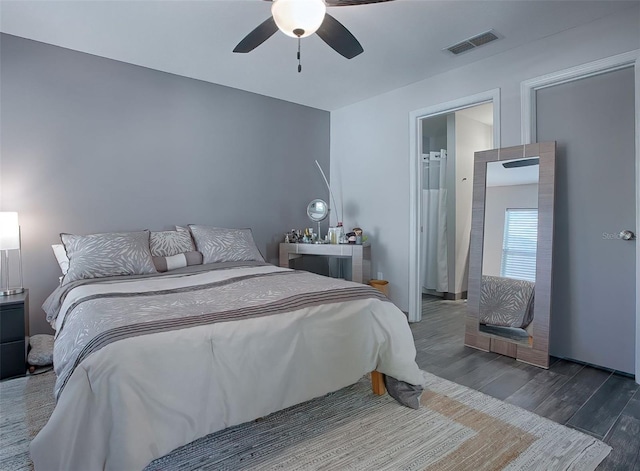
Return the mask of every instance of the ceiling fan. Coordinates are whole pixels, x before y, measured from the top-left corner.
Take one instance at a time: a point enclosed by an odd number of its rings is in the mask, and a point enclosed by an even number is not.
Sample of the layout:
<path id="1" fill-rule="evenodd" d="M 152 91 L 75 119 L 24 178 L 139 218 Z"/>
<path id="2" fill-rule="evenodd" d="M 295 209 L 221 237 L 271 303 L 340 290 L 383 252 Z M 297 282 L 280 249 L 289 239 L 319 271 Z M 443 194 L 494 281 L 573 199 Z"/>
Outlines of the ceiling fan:
<path id="1" fill-rule="evenodd" d="M 352 33 L 337 20 L 326 12 L 326 7 L 360 5 L 385 2 L 393 0 L 265 0 L 272 1 L 271 16 L 252 31 L 236 46 L 233 52 L 238 53 L 248 53 L 263 43 L 280 29 L 285 34 L 298 40 L 316 33 L 329 46 L 347 59 L 352 59 L 363 52 L 362 46 Z M 301 72 L 300 57 L 300 44 L 298 44 L 298 72 Z"/>

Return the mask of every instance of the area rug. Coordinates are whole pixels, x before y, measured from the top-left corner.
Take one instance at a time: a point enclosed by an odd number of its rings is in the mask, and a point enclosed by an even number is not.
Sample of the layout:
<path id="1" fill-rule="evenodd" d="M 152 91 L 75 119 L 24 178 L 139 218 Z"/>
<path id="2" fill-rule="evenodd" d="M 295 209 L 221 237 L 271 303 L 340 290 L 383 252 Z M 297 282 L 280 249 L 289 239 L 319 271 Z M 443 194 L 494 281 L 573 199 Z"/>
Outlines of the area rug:
<path id="1" fill-rule="evenodd" d="M 401 406 L 388 396 L 373 396 L 366 377 L 354 385 L 328 395 L 273 414 L 263 419 L 224 430 L 195 441 L 151 463 L 145 470 L 236 470 L 247 469 L 270 470 L 381 470 L 478 471 L 501 470 L 594 470 L 612 449 L 599 440 L 478 392 L 424 372 L 426 387 L 421 399 L 422 407 L 417 411 Z M 52 393 L 54 378 L 52 373 L 0 383 L 0 468 L 10 470 L 28 470 L 33 468 L 28 456 L 28 444 L 46 422 L 54 406 Z"/>

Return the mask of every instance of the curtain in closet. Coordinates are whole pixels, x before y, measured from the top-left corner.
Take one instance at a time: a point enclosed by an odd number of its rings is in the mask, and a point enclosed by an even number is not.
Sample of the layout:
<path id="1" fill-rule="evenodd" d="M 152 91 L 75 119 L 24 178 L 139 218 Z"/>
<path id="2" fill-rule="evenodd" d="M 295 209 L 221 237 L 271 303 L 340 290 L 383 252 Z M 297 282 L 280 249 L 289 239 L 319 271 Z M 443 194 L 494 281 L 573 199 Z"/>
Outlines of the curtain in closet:
<path id="1" fill-rule="evenodd" d="M 423 155 L 422 223 L 423 227 L 422 239 L 422 251 L 423 255 L 421 271 L 423 289 L 445 292 L 449 292 L 448 267 L 447 221 L 446 205 L 447 201 L 446 177 L 447 167 L 447 153 L 445 149 L 440 152 L 432 152 Z"/>

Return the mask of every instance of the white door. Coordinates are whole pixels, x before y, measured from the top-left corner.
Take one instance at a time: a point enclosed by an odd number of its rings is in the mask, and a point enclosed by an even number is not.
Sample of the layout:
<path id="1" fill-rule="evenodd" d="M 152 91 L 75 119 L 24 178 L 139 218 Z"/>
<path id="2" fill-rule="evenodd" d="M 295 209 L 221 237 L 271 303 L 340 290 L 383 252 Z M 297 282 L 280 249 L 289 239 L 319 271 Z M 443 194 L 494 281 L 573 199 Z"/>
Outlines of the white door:
<path id="1" fill-rule="evenodd" d="M 635 295 L 637 284 L 635 276 L 636 240 L 626 241 L 617 236 L 623 230 L 636 231 L 634 69 L 632 67 L 542 89 L 536 92 L 537 142 L 556 140 L 558 144 L 557 162 L 552 307 L 550 342 L 551 354 L 633 374 L 635 370 Z"/>

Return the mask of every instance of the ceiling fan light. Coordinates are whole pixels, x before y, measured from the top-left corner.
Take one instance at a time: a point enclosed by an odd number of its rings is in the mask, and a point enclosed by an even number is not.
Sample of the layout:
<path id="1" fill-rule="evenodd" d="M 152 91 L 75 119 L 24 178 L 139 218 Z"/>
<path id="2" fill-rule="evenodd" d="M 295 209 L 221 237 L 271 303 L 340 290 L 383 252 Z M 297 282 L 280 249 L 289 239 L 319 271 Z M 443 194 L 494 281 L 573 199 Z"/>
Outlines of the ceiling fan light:
<path id="1" fill-rule="evenodd" d="M 299 37 L 305 37 L 309 36 L 317 31 L 321 25 L 324 19 L 326 11 L 326 6 L 323 0 L 274 0 L 271 8 L 273 19 L 280 30 L 287 35 L 295 38 L 299 36 L 294 34 L 294 30 L 302 30 L 305 32 Z"/>

